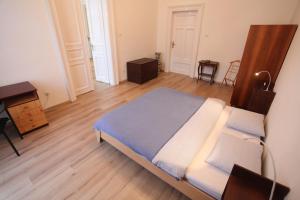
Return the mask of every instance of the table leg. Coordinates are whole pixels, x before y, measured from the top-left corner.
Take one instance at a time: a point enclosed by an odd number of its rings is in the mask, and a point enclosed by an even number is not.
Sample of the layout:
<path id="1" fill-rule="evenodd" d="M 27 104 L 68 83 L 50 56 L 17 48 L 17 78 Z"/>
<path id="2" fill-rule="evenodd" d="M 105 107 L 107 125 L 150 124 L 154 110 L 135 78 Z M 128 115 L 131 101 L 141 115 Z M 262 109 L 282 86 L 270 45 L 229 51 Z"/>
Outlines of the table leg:
<path id="1" fill-rule="evenodd" d="M 2 133 L 10 145 L 13 149 L 17 155 L 17 156 L 21 156 L 20 155 L 18 151 L 15 147 L 14 145 L 10 139 L 7 135 L 5 131 L 2 132 Z"/>
<path id="2" fill-rule="evenodd" d="M 6 112 L 9 117 L 9 118 L 17 132 L 18 136 L 19 134 L 20 139 L 23 139 L 23 136 L 20 132 L 12 118 L 10 114 L 6 108 Z"/>

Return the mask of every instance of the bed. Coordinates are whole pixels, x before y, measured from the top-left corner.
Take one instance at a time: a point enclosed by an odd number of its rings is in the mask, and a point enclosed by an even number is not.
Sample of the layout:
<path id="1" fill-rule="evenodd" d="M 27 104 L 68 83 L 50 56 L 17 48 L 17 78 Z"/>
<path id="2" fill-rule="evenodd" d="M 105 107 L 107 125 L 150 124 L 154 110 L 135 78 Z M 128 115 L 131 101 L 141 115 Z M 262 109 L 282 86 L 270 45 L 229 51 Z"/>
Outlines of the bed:
<path id="1" fill-rule="evenodd" d="M 221 133 L 224 132 L 241 137 L 249 137 L 249 135 L 238 131 L 226 128 L 225 124 L 232 108 L 224 105 L 226 103 L 218 99 L 197 97 L 167 88 L 159 88 L 148 93 L 120 107 L 105 115 L 95 124 L 96 136 L 99 142 L 106 141 L 133 160 L 190 198 L 207 200 L 212 199 L 220 199 L 227 182 L 229 175 L 206 162 L 206 158 L 215 145 Z"/>

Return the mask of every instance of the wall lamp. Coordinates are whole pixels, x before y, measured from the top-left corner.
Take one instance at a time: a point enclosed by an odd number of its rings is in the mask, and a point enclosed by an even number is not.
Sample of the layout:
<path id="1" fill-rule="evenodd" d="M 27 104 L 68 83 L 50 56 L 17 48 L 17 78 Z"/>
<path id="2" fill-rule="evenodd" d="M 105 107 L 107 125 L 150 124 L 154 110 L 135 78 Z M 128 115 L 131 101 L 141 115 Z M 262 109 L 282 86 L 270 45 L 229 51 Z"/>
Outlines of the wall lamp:
<path id="1" fill-rule="evenodd" d="M 269 71 L 265 70 L 261 71 L 257 72 L 256 71 L 255 76 L 259 77 L 258 76 L 263 73 L 267 73 L 269 77 L 269 79 L 267 87 L 265 90 L 265 91 L 269 91 L 269 89 L 272 79 L 270 74 Z"/>

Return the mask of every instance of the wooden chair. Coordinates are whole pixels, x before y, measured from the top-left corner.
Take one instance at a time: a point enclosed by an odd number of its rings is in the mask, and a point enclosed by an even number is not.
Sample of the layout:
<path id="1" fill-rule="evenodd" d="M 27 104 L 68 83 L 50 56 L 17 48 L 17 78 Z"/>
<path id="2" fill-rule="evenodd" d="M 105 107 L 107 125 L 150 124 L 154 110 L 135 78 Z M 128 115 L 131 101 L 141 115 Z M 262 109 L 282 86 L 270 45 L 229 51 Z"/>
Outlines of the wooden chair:
<path id="1" fill-rule="evenodd" d="M 20 155 L 18 151 L 15 147 L 11 140 L 10 139 L 7 135 L 5 131 L 5 127 L 7 123 L 9 120 L 8 118 L 0 118 L 0 134 L 3 134 L 5 138 L 13 149 L 17 155 L 17 156 L 21 156 Z"/>
<path id="2" fill-rule="evenodd" d="M 228 85 L 230 83 L 233 87 L 235 84 L 236 80 L 240 65 L 240 60 L 236 60 L 231 62 L 230 61 L 230 65 L 228 69 L 222 82 L 222 84 Z"/>

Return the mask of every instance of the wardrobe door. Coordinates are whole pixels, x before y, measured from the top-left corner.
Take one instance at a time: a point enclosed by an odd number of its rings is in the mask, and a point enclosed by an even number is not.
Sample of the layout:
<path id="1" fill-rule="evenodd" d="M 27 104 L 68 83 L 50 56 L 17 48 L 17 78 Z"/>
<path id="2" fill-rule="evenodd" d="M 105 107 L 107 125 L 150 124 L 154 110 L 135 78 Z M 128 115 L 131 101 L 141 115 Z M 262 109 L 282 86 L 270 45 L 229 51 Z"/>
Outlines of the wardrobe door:
<path id="1" fill-rule="evenodd" d="M 270 72 L 272 79 L 271 85 L 270 89 L 272 90 L 285 58 L 295 33 L 297 29 L 297 25 L 252 25 L 250 28 L 244 51 L 240 67 L 231 100 L 231 106 L 247 109 L 252 92 L 258 80 L 263 81 L 267 81 L 268 77 L 262 74 L 258 77 L 255 77 L 254 74 L 259 71 L 266 70 Z"/>

